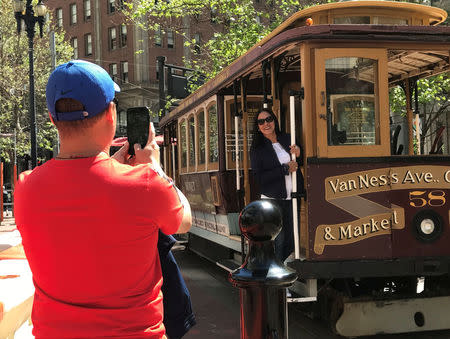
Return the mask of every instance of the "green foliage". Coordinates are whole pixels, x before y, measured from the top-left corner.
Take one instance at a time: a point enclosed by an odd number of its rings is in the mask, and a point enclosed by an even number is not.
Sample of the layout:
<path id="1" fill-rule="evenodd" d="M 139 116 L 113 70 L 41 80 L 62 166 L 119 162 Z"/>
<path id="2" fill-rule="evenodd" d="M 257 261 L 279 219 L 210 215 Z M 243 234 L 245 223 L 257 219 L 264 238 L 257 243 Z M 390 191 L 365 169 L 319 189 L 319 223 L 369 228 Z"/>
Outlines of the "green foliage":
<path id="1" fill-rule="evenodd" d="M 0 134 L 12 134 L 16 131 L 17 139 L 16 150 L 19 157 L 30 152 L 29 91 L 29 64 L 28 41 L 26 31 L 22 31 L 20 36 L 17 32 L 17 27 L 12 6 L 13 1 L 0 1 L 0 8 L 1 17 L 0 26 Z M 48 77 L 51 71 L 49 40 L 49 34 L 51 27 L 51 22 L 47 22 L 44 28 L 43 38 L 40 38 L 38 24 L 36 24 L 36 32 L 34 42 L 34 77 L 37 132 L 37 142 L 38 148 L 51 149 L 56 140 L 56 131 L 49 121 L 45 98 L 45 88 Z M 56 62 L 59 63 L 70 59 L 73 51 L 69 44 L 64 41 L 64 34 L 57 31 L 55 35 L 56 49 Z M 0 141 L 0 157 L 6 161 L 12 161 L 14 153 L 14 141 L 12 137 L 2 137 Z"/>
<path id="2" fill-rule="evenodd" d="M 146 0 L 140 0 L 127 4 L 126 16 L 145 30 L 155 31 L 161 29 L 162 33 L 170 29 L 183 36 L 186 46 L 190 48 L 192 57 L 185 60 L 185 66 L 199 71 L 208 79 L 220 72 L 224 67 L 243 54 L 251 47 L 269 33 L 288 17 L 303 7 L 319 3 L 334 2 L 329 0 L 302 1 L 294 0 L 266 0 L 257 5 L 251 0 L 174 0 L 168 1 Z M 198 42 L 186 31 L 186 20 L 193 26 L 202 23 L 210 24 L 212 34 L 210 39 Z M 193 91 L 196 86 L 190 87 Z"/>
<path id="3" fill-rule="evenodd" d="M 436 131 L 432 129 L 436 122 L 450 112 L 450 73 L 447 72 L 431 77 L 419 80 L 417 84 L 418 92 L 418 108 L 421 120 L 422 120 L 421 137 L 422 152 L 425 138 L 430 136 L 433 137 Z M 405 116 L 406 114 L 406 97 L 402 88 L 398 86 L 390 89 L 390 106 L 391 112 Z M 413 101 L 412 105 L 415 109 L 415 104 Z"/>
<path id="4" fill-rule="evenodd" d="M 418 88 L 418 93 L 419 111 L 425 111 L 420 107 L 430 110 L 437 110 L 442 106 L 446 107 L 450 105 L 449 99 L 450 93 L 450 77 L 449 73 L 443 73 L 435 76 L 419 80 L 417 84 Z M 390 108 L 393 113 L 397 114 L 406 115 L 405 106 L 406 108 L 406 99 L 404 91 L 401 87 L 397 86 L 390 90 Z"/>

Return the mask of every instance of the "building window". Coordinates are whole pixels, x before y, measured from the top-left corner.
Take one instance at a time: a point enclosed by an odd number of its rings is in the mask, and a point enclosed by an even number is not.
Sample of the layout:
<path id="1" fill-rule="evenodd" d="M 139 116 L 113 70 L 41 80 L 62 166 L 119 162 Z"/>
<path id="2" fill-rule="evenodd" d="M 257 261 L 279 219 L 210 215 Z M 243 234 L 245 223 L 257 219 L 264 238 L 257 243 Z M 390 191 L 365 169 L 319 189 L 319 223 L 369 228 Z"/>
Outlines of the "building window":
<path id="1" fill-rule="evenodd" d="M 196 54 L 200 54 L 200 35 L 201 34 L 197 33 L 195 34 L 194 35 L 194 53 Z"/>
<path id="2" fill-rule="evenodd" d="M 121 72 L 122 70 L 121 79 L 122 83 L 127 83 L 129 81 L 128 74 L 128 63 L 127 61 L 123 61 L 122 63 L 121 61 Z"/>
<path id="3" fill-rule="evenodd" d="M 117 79 L 117 73 L 118 75 L 117 68 L 117 64 L 115 63 L 109 65 L 109 73 L 111 77 L 114 80 L 112 81 L 116 81 Z"/>
<path id="4" fill-rule="evenodd" d="M 84 36 L 85 44 L 85 56 L 88 56 L 92 55 L 92 35 L 89 33 Z"/>
<path id="5" fill-rule="evenodd" d="M 175 44 L 174 37 L 174 32 L 171 30 L 170 29 L 167 33 L 167 47 L 170 48 L 174 48 L 174 42 Z"/>
<path id="6" fill-rule="evenodd" d="M 121 47 L 125 47 L 127 44 L 127 26 L 124 24 L 123 23 L 120 27 L 120 45 Z"/>
<path id="7" fill-rule="evenodd" d="M 59 27 L 63 27 L 63 12 L 62 8 L 58 8 L 57 10 L 56 8 L 56 18 L 57 26 Z"/>
<path id="8" fill-rule="evenodd" d="M 156 46 L 160 46 L 161 48 L 162 44 L 162 32 L 160 27 L 159 27 L 155 30 L 155 34 L 154 38 L 155 44 Z"/>
<path id="9" fill-rule="evenodd" d="M 116 5 L 115 0 L 107 0 L 108 2 L 108 13 L 114 13 L 116 10 Z"/>
<path id="10" fill-rule="evenodd" d="M 109 42 L 109 46 L 110 50 L 115 50 L 117 47 L 117 32 L 116 27 L 112 27 L 108 29 Z"/>
<path id="11" fill-rule="evenodd" d="M 90 0 L 84 0 L 84 20 L 87 21 L 91 19 L 91 4 Z"/>
<path id="12" fill-rule="evenodd" d="M 71 25 L 75 25 L 77 22 L 77 9 L 76 4 L 70 4 L 70 23 Z"/>
<path id="13" fill-rule="evenodd" d="M 71 45 L 73 49 L 73 59 L 78 59 L 78 42 L 77 38 L 72 38 L 71 41 Z"/>

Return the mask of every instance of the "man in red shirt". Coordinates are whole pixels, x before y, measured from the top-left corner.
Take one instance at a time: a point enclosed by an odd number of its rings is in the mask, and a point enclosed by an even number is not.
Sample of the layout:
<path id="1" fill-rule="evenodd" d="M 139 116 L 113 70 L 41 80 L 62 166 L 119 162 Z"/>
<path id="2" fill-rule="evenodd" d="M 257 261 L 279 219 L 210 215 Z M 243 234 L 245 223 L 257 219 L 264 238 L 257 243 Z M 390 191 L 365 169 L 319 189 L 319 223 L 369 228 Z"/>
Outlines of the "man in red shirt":
<path id="1" fill-rule="evenodd" d="M 104 69 L 92 63 L 77 60 L 58 66 L 49 78 L 46 91 L 49 113 L 58 130 L 60 138 L 60 152 L 57 157 L 34 169 L 21 174 L 15 192 L 15 218 L 34 278 L 35 294 L 32 314 L 33 330 L 36 339 L 57 338 L 166 338 L 163 322 L 162 277 L 157 248 L 158 230 L 168 234 L 187 232 L 191 225 L 190 207 L 184 195 L 168 180 L 158 163 L 159 150 L 154 139 L 154 129 L 150 130 L 149 143 L 143 148 L 134 144 L 136 155 L 130 160 L 127 155 L 128 144 L 110 158 L 109 149 L 116 130 L 116 106 L 113 96 L 120 90 Z"/>

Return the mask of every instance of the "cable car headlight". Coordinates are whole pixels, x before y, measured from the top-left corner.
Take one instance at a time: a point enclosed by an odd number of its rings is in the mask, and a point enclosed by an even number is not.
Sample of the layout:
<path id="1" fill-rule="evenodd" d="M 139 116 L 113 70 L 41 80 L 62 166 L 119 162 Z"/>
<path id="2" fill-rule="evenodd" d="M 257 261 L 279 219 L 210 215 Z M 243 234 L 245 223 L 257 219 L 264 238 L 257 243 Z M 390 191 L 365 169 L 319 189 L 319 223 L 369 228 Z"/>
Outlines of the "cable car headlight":
<path id="1" fill-rule="evenodd" d="M 441 216 L 433 210 L 422 210 L 415 215 L 413 219 L 412 225 L 412 229 L 417 239 L 423 242 L 433 242 L 437 240 L 441 236 L 443 232 L 443 225 Z"/>
<path id="2" fill-rule="evenodd" d="M 423 233 L 428 235 L 433 233 L 435 226 L 433 220 L 431 219 L 426 218 L 425 220 L 424 218 L 420 224 L 420 228 L 422 232 Z"/>

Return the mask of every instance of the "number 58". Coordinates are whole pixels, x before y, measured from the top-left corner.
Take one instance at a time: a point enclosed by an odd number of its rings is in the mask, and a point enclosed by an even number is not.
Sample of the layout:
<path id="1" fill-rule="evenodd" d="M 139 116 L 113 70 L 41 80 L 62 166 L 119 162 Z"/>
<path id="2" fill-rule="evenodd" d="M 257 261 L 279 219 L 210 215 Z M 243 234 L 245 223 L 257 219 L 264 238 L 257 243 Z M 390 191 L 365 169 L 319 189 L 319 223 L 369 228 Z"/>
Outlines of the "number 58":
<path id="1" fill-rule="evenodd" d="M 413 191 L 409 192 L 409 197 L 410 203 L 409 201 L 410 206 L 418 208 L 428 205 L 434 207 L 439 206 L 443 206 L 446 202 L 445 195 L 445 191 L 436 190 L 430 192 L 426 195 L 427 191 Z"/>

